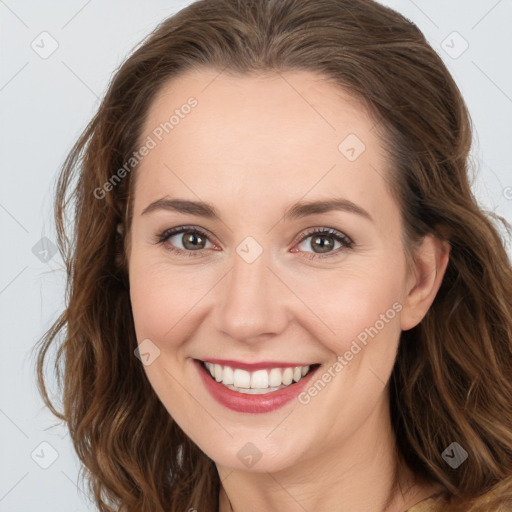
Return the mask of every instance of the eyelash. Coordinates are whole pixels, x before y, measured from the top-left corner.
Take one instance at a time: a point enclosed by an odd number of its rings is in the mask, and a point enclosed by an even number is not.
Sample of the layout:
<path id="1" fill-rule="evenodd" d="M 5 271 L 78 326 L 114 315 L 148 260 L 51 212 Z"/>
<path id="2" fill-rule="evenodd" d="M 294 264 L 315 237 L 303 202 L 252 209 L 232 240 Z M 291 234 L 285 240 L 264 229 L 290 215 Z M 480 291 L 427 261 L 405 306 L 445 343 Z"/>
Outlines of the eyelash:
<path id="1" fill-rule="evenodd" d="M 355 244 L 349 237 L 342 233 L 331 228 L 310 228 L 296 243 L 297 246 L 312 235 L 329 235 L 343 246 L 334 251 L 324 254 L 307 252 L 306 259 L 323 259 L 338 255 L 348 249 L 352 249 Z M 156 243 L 164 245 L 167 240 L 173 236 L 181 233 L 190 232 L 197 234 L 209 241 L 208 235 L 203 231 L 193 226 L 181 226 L 166 230 L 157 236 Z M 189 257 L 201 257 L 202 253 L 205 249 L 194 251 L 190 251 L 177 248 L 167 243 L 165 249 L 180 255 L 184 254 Z"/>

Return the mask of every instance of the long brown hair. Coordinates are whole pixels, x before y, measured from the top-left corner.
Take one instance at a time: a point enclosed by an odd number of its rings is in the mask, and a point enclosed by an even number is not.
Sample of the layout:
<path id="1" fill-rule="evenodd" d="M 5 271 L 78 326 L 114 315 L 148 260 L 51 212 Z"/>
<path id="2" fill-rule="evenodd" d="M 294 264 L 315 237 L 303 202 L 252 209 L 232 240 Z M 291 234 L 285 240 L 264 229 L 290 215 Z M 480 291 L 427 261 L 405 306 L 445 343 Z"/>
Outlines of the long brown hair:
<path id="1" fill-rule="evenodd" d="M 471 141 L 471 123 L 463 98 L 444 64 L 414 24 L 396 12 L 371 0 L 200 0 L 164 21 L 118 69 L 98 110 L 65 161 L 56 190 L 55 211 L 59 246 L 67 267 L 66 309 L 38 345 L 38 382 L 46 404 L 67 424 L 99 511 L 138 512 L 216 511 L 220 481 L 214 464 L 177 426 L 152 389 L 138 359 L 132 354 L 137 345 L 129 297 L 125 253 L 126 237 L 116 229 L 122 223 L 129 234 L 131 212 L 129 206 L 136 166 L 107 190 L 105 186 L 140 146 L 141 131 L 149 106 L 164 83 L 190 69 L 210 68 L 243 74 L 268 71 L 305 70 L 322 74 L 366 103 L 378 121 L 378 130 L 389 156 L 389 188 L 401 207 L 404 245 L 413 254 L 414 245 L 430 232 L 451 244 L 450 263 L 433 305 L 419 325 L 403 333 L 390 384 L 392 417 L 400 454 L 415 473 L 442 484 L 449 498 L 445 510 L 471 512 L 505 511 L 512 498 L 512 270 L 496 224 L 504 219 L 479 208 L 468 183 L 468 157 Z M 43 374 L 49 347 L 59 347 L 54 364 L 62 389 L 63 411 L 56 411 L 48 397 Z M 453 441 L 468 451 L 468 460 L 454 470 L 442 458 L 442 453 Z M 68 231 L 69 210 L 73 229 Z"/>

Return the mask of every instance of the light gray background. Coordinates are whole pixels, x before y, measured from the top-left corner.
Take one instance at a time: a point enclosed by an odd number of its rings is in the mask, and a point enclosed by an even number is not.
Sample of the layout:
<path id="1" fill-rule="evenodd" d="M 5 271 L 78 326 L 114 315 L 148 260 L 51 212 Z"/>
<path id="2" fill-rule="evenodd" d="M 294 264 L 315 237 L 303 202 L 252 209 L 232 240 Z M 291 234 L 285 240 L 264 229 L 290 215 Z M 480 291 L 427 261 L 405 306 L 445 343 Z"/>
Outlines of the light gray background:
<path id="1" fill-rule="evenodd" d="M 0 396 L 0 512 L 79 512 L 95 510 L 83 493 L 77 480 L 78 463 L 65 428 L 52 426 L 55 422 L 36 392 L 31 350 L 35 342 L 56 318 L 63 306 L 64 280 L 63 264 L 58 253 L 46 262 L 33 249 L 43 236 L 55 242 L 51 208 L 54 181 L 67 153 L 95 111 L 114 71 L 137 43 L 163 19 L 191 2 L 187 1 L 97 0 L 77 0 L 42 2 L 34 0 L 0 0 L 1 67 L 0 71 L 1 149 L 0 225 L 1 229 L 0 300 L 1 323 Z M 467 102 L 475 126 L 474 159 L 474 191 L 483 206 L 500 214 L 512 223 L 512 78 L 511 63 L 512 41 L 512 0 L 385 0 L 385 4 L 401 12 L 418 25 L 449 67 Z M 32 47 L 32 43 L 40 53 L 51 50 L 51 38 L 39 35 L 46 30 L 58 44 L 56 52 L 44 59 Z"/>

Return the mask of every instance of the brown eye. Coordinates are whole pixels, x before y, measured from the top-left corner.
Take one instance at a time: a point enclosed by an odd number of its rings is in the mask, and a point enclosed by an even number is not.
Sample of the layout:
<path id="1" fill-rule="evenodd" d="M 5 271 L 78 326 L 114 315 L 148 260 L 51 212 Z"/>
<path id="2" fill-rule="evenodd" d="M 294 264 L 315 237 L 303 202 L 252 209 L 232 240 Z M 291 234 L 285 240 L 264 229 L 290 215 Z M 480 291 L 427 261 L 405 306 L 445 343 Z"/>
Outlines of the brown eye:
<path id="1" fill-rule="evenodd" d="M 183 226 L 181 227 L 173 228 L 165 231 L 158 237 L 157 242 L 162 244 L 165 248 L 178 253 L 189 255 L 200 255 L 202 250 L 208 248 L 207 244 L 210 243 L 208 236 L 204 233 L 196 228 L 192 227 Z"/>
<path id="2" fill-rule="evenodd" d="M 317 253 L 318 252 L 324 253 L 328 252 L 334 248 L 335 244 L 334 237 L 325 235 L 317 236 L 311 238 L 310 244 L 311 248 L 315 250 L 318 249 Z"/>
<path id="3" fill-rule="evenodd" d="M 339 254 L 344 249 L 350 249 L 354 244 L 350 238 L 342 233 L 330 228 L 314 229 L 304 235 L 297 247 L 301 251 L 308 253 L 308 258 L 323 257 Z"/>
<path id="4" fill-rule="evenodd" d="M 206 243 L 206 238 L 200 234 L 192 231 L 189 231 L 182 234 L 181 242 L 184 248 L 190 250 L 194 250 L 203 249 Z"/>

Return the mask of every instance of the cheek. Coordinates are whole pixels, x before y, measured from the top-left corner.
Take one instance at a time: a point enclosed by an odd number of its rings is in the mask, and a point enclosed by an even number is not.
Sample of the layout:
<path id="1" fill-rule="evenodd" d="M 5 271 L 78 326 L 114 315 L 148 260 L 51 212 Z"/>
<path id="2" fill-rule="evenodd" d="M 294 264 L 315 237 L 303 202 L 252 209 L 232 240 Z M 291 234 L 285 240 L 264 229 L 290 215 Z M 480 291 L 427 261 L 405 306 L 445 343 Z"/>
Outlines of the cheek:
<path id="1" fill-rule="evenodd" d="M 170 266 L 160 262 L 148 262 L 135 252 L 132 256 L 130 268 L 130 295 L 136 333 L 139 341 L 148 337 L 159 345 L 160 350 L 174 351 L 181 340 L 185 339 L 192 324 L 197 325 L 197 314 L 201 311 L 200 304 L 202 299 L 215 282 L 214 276 L 209 280 L 207 272 L 198 271 L 198 267 L 180 268 Z"/>
<path id="2" fill-rule="evenodd" d="M 375 259 L 367 265 L 347 266 L 335 271 L 310 273 L 309 277 L 294 277 L 294 291 L 309 308 L 305 315 L 294 316 L 307 331 L 314 333 L 316 338 L 331 352 L 339 355 L 351 349 L 353 341 L 357 340 L 361 347 L 368 347 L 370 340 L 396 340 L 400 332 L 400 316 L 404 275 L 401 261 L 397 258 L 392 267 L 382 260 L 378 263 Z"/>
<path id="3" fill-rule="evenodd" d="M 130 263 L 130 295 L 135 328 L 138 342 L 148 339 L 158 347 L 159 354 L 152 363 L 144 366 L 145 372 L 152 387 L 170 414 L 186 431 L 190 431 L 194 415 L 200 415 L 202 410 L 191 407 L 189 394 L 184 393 L 180 383 L 184 378 L 180 357 L 180 349 L 193 332 L 196 322 L 192 315 L 198 310 L 194 306 L 204 292 L 196 287 L 191 287 L 184 273 L 151 261 L 147 257 L 134 251 Z"/>

